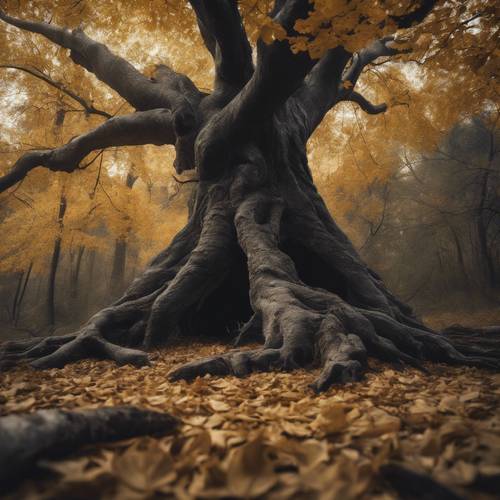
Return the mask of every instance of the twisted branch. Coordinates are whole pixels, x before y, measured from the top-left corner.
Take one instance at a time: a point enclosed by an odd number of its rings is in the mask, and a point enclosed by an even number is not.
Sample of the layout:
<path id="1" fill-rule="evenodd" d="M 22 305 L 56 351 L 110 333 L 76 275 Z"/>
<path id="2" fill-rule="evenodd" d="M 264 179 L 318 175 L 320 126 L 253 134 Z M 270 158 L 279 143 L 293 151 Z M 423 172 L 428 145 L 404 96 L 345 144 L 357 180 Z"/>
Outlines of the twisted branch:
<path id="1" fill-rule="evenodd" d="M 354 89 L 365 67 L 381 57 L 391 57 L 408 51 L 390 45 L 394 40 L 394 36 L 388 36 L 374 42 L 357 53 L 352 54 L 340 46 L 329 50 L 314 67 L 305 79 L 303 84 L 294 95 L 289 106 L 289 116 L 297 115 L 297 107 L 301 110 L 300 126 L 304 131 L 303 135 L 307 140 L 321 122 L 328 111 L 341 101 L 352 101 L 358 104 L 366 113 L 375 114 L 384 112 L 387 108 L 386 104 L 375 105 Z M 397 28 L 406 28 L 423 21 L 437 3 L 437 0 L 421 0 L 415 9 L 401 16 L 388 16 L 387 20 L 395 24 Z"/>
<path id="2" fill-rule="evenodd" d="M 130 114 L 112 118 L 93 130 L 75 138 L 65 145 L 55 149 L 31 151 L 18 159 L 9 172 L 0 178 L 0 193 L 22 180 L 30 171 L 37 167 L 42 166 L 54 171 L 71 172 L 79 168 L 80 161 L 92 151 L 117 146 L 153 144 L 155 145 L 174 144 L 175 136 L 171 111 L 159 109 Z"/>

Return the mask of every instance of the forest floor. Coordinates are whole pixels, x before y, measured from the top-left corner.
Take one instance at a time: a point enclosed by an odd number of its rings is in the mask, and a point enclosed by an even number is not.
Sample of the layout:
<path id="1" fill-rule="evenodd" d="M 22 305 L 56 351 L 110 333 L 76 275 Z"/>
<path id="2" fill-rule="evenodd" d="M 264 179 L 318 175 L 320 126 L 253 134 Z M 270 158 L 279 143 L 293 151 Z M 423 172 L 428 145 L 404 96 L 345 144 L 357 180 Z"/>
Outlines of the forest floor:
<path id="1" fill-rule="evenodd" d="M 24 366 L 0 375 L 0 415 L 44 408 L 100 407 L 127 404 L 168 412 L 180 418 L 184 424 L 176 434 L 161 438 L 141 438 L 115 444 L 87 448 L 63 460 L 43 462 L 42 473 L 26 481 L 7 498 L 72 498 L 110 498 L 129 499 L 175 497 L 180 499 L 197 498 L 270 498 L 339 499 L 364 498 L 383 500 L 400 498 L 395 480 L 399 478 L 407 492 L 413 490 L 417 498 L 424 497 L 420 489 L 440 483 L 463 498 L 478 499 L 496 498 L 500 484 L 500 375 L 479 369 L 429 365 L 429 375 L 410 369 L 400 372 L 385 364 L 370 361 L 371 369 L 362 382 L 332 388 L 318 397 L 307 387 L 318 375 L 317 371 L 254 374 L 244 379 L 205 377 L 190 383 L 168 381 L 166 375 L 175 365 L 226 350 L 227 346 L 192 343 L 168 348 L 154 353 L 152 366 L 138 369 L 129 366 L 119 367 L 108 361 L 85 360 L 60 369 L 36 371 Z M 426 318 L 437 326 L 446 317 Z M 408 469 L 424 476 L 402 476 Z"/>

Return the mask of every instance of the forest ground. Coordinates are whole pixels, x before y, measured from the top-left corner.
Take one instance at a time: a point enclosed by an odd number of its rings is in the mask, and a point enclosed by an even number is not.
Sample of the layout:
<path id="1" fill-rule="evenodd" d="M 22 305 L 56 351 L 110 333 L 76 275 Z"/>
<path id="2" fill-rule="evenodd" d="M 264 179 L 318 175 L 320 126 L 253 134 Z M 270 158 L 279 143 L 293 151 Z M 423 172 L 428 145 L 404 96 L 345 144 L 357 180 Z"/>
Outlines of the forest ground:
<path id="1" fill-rule="evenodd" d="M 169 347 L 154 353 L 152 366 L 138 369 L 129 366 L 119 367 L 108 361 L 85 360 L 59 369 L 36 371 L 24 366 L 0 375 L 0 415 L 44 408 L 96 407 L 129 404 L 168 412 L 181 418 L 184 424 L 176 435 L 157 439 L 145 438 L 85 449 L 63 460 L 45 462 L 39 475 L 26 481 L 11 493 L 11 498 L 154 498 L 158 497 L 205 498 L 238 497 L 347 499 L 355 498 L 400 499 L 394 483 L 384 479 L 384 470 L 394 478 L 402 466 L 431 477 L 464 498 L 492 499 L 500 486 L 500 375 L 479 369 L 427 364 L 429 375 L 410 369 L 399 372 L 386 364 L 370 361 L 371 369 L 363 382 L 333 388 L 317 397 L 307 386 L 317 377 L 316 371 L 253 374 L 246 379 L 205 377 L 192 383 L 168 381 L 166 375 L 171 368 L 192 359 L 227 350 L 227 346 L 197 343 Z M 500 323 L 500 311 L 484 310 L 458 318 L 456 311 L 429 315 L 424 319 L 435 328 L 456 322 L 468 325 Z M 406 477 L 402 483 L 419 497 L 424 495 L 416 489 L 426 485 L 420 476 L 414 484 Z M 397 464 L 392 470 L 381 467 L 385 463 Z"/>

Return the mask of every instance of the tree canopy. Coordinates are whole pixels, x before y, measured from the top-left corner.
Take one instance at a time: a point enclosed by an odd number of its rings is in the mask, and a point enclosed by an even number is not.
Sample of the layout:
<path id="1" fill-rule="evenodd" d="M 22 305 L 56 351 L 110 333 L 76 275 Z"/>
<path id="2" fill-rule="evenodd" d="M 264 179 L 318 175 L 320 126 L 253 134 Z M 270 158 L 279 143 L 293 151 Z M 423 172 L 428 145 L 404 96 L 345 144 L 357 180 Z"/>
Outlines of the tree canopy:
<path id="1" fill-rule="evenodd" d="M 412 2 L 314 1 L 309 18 L 296 23 L 296 34 L 288 38 L 296 51 L 307 51 L 315 58 L 340 45 L 356 54 L 379 37 L 397 35 L 391 46 L 399 52 L 364 66 L 358 82 L 344 81 L 346 93 L 354 82 L 361 95 L 376 103 L 387 102 L 387 112 L 369 117 L 359 108 L 359 97 L 334 107 L 309 141 L 310 159 L 317 176 L 328 176 L 328 181 L 320 184 L 339 217 L 348 213 L 361 193 L 367 198 L 362 209 L 374 221 L 381 215 L 382 205 L 378 196 L 371 196 L 366 187 L 389 179 L 398 167 L 403 149 L 409 156 L 434 149 L 455 122 L 480 114 L 488 120 L 496 122 L 498 89 L 494 76 L 498 70 L 498 9 L 495 2 L 479 1 Z M 163 222 L 167 227 L 144 227 L 133 212 L 135 206 L 149 207 L 151 220 L 161 212 L 163 204 L 149 194 L 176 188 L 169 171 L 174 155 L 170 147 L 139 146 L 104 150 L 103 154 L 91 153 L 70 176 L 37 168 L 19 185 L 2 194 L 4 234 L 9 234 L 2 263 L 3 270 L 24 268 L 33 259 L 37 269 L 43 269 L 44 255 L 49 255 L 53 233 L 61 230 L 56 222 L 60 191 L 67 190 L 68 210 L 64 227 L 64 244 L 102 247 L 103 241 L 95 233 L 103 223 L 112 234 L 121 234 L 132 223 L 131 232 L 140 240 L 149 241 L 146 259 L 160 246 L 165 229 L 173 234 L 172 220 Z M 98 84 L 94 76 L 69 60 L 67 52 L 39 35 L 2 23 L 0 30 L 2 89 L 1 157 L 0 172 L 6 173 L 24 151 L 58 146 L 114 116 L 132 111 L 130 104 L 110 88 Z M 70 28 L 80 27 L 151 77 L 156 64 L 168 63 L 178 72 L 187 74 L 199 88 L 210 92 L 213 84 L 212 61 L 202 42 L 192 8 L 184 1 L 99 3 L 59 1 L 2 2 L 3 12 L 22 19 L 43 21 Z M 281 28 L 268 17 L 271 1 L 245 0 L 238 3 L 252 44 L 260 35 L 267 42 L 284 36 Z M 127 189 L 124 179 L 131 168 L 140 180 L 133 190 Z M 39 244 L 35 257 L 28 243 L 35 233 Z M 433 9 L 422 22 L 411 24 L 432 5 Z M 396 31 L 396 22 L 404 28 Z"/>

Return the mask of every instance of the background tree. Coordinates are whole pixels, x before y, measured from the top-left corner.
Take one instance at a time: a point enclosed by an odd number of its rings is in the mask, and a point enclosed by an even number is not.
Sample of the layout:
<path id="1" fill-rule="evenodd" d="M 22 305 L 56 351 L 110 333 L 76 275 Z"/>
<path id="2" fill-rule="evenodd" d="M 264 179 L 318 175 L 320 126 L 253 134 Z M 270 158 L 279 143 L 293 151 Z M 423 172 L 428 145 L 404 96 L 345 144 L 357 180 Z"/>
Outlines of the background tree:
<path id="1" fill-rule="evenodd" d="M 365 197 L 351 198 L 352 204 L 347 210 L 351 228 L 356 227 L 356 234 L 361 236 L 360 250 L 370 264 L 380 271 L 392 288 L 402 296 L 428 309 L 434 304 L 441 305 L 443 295 L 463 307 L 465 302 L 459 298 L 466 295 L 467 301 L 484 299 L 496 303 L 495 290 L 498 286 L 498 253 L 500 246 L 498 240 L 498 175 L 499 169 L 495 143 L 499 134 L 496 128 L 497 110 L 490 110 L 488 114 L 461 123 L 452 128 L 447 136 L 433 153 L 420 155 L 401 150 L 401 160 L 398 168 L 389 178 L 368 184 Z M 334 178 L 325 194 L 335 203 L 337 198 L 344 201 L 351 194 L 336 191 Z M 419 260 L 417 274 L 414 265 L 415 254 Z M 371 200 L 367 208 L 364 202 L 367 197 Z M 486 173 L 487 189 L 483 188 Z M 477 230 L 486 227 L 486 231 Z"/>
<path id="2" fill-rule="evenodd" d="M 35 342 L 10 344 L 5 348 L 4 362 L 35 358 L 35 367 L 59 366 L 86 355 L 106 355 L 119 362 L 146 363 L 146 355 L 129 347 L 155 343 L 173 332 L 204 328 L 216 333 L 248 319 L 239 336 L 240 342 L 257 331 L 266 339 L 263 349 L 237 352 L 191 364 L 175 372 L 172 377 L 189 378 L 206 373 L 241 375 L 253 370 L 293 367 L 319 361 L 324 368 L 314 388 L 320 391 L 334 382 L 358 379 L 366 363 L 367 354 L 420 366 L 419 358 L 497 367 L 491 351 L 480 345 L 469 345 L 439 336 L 423 325 L 406 306 L 389 292 L 378 275 L 368 268 L 330 215 L 314 185 L 306 156 L 307 143 L 330 109 L 342 102 L 354 103 L 369 114 L 383 114 L 388 105 L 373 105 L 364 95 L 364 86 L 376 77 L 391 96 L 392 107 L 410 107 L 405 80 L 420 78 L 416 85 L 434 92 L 449 81 L 446 49 L 458 49 L 452 68 L 472 67 L 463 95 L 470 95 L 470 82 L 484 84 L 483 98 L 489 100 L 495 91 L 488 88 L 494 69 L 492 36 L 497 28 L 494 8 L 484 1 L 464 6 L 460 3 L 431 1 L 375 4 L 368 2 L 276 1 L 266 19 L 264 2 L 242 2 L 241 9 L 250 37 L 246 35 L 236 1 L 191 2 L 192 10 L 182 3 L 176 6 L 176 19 L 191 19 L 194 11 L 203 41 L 215 64 L 214 88 L 207 93 L 186 76 L 160 64 L 149 78 L 79 29 L 65 31 L 54 24 L 27 21 L 1 13 L 6 23 L 41 36 L 70 51 L 71 59 L 116 91 L 136 112 L 113 117 L 57 149 L 32 151 L 20 157 L 0 181 L 0 189 L 8 189 L 39 165 L 53 171 L 76 172 L 93 164 L 83 160 L 89 153 L 111 147 L 146 144 L 175 145 L 175 167 L 179 173 L 195 167 L 200 180 L 191 201 L 188 224 L 115 304 L 97 313 L 79 333 Z M 433 127 L 449 127 L 458 116 L 453 107 L 425 100 L 421 93 L 420 112 L 409 119 L 401 113 L 392 114 L 402 141 L 410 136 L 412 147 L 430 147 L 421 131 L 431 114 Z M 366 145 L 366 137 L 358 124 L 359 134 L 347 139 L 355 165 L 368 183 L 370 176 L 358 168 L 360 160 L 352 140 L 361 139 L 366 146 L 359 151 L 380 167 L 376 178 L 390 177 L 395 167 L 390 143 L 385 142 L 377 159 Z M 391 57 L 425 63 L 426 70 L 417 76 L 392 65 L 381 75 L 378 66 Z M 257 39 L 255 69 L 250 41 Z M 399 28 L 405 30 L 405 37 L 393 37 Z M 330 123 L 332 136 L 340 132 Z M 319 130 L 314 140 L 325 140 Z"/>

